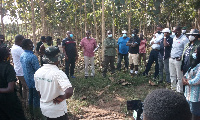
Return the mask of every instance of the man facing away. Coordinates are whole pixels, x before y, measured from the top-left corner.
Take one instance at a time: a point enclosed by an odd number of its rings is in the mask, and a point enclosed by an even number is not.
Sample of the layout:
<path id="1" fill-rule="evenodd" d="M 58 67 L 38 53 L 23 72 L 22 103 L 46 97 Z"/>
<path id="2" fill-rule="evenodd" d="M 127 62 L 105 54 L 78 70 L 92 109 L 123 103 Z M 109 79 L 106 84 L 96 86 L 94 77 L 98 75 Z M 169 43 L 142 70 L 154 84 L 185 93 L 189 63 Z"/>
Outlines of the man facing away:
<path id="1" fill-rule="evenodd" d="M 46 116 L 47 120 L 68 120 L 67 111 L 67 105 L 65 99 L 67 99 L 71 97 L 73 93 L 73 89 L 71 84 L 66 74 L 56 66 L 58 65 L 61 58 L 60 51 L 58 47 L 52 46 L 45 49 L 45 53 L 43 57 L 44 65 L 44 66 L 38 69 L 34 75 L 35 85 L 36 89 L 40 94 L 41 95 L 40 102 L 40 107 L 43 115 Z"/>
<path id="2" fill-rule="evenodd" d="M 174 32 L 176 36 L 173 38 L 173 42 L 172 46 L 171 55 L 169 61 L 169 67 L 171 83 L 171 89 L 176 91 L 179 92 L 183 92 L 183 87 L 182 78 L 183 74 L 181 70 L 182 60 L 181 60 L 184 49 L 186 45 L 189 41 L 189 40 L 185 35 L 181 34 L 181 28 L 182 27 L 178 26 L 174 28 L 173 32 Z"/>
<path id="3" fill-rule="evenodd" d="M 86 31 L 86 37 L 82 39 L 80 43 L 80 47 L 84 49 L 83 55 L 84 54 L 85 70 L 85 78 L 87 79 L 89 75 L 88 70 L 88 66 L 90 62 L 91 65 L 91 72 L 92 70 L 91 75 L 93 78 L 95 74 L 94 59 L 94 50 L 97 46 L 96 40 L 89 35 L 91 35 L 90 31 Z"/>
<path id="4" fill-rule="evenodd" d="M 114 65 L 116 52 L 117 44 L 116 40 L 112 37 L 112 33 L 110 29 L 109 31 L 108 29 L 107 34 L 108 37 L 104 40 L 103 45 L 104 43 L 103 47 L 104 45 L 104 62 L 103 73 L 103 77 L 106 77 L 107 69 L 108 69 L 108 65 L 110 62 L 110 66 L 112 74 L 115 72 L 115 67 Z"/>
<path id="5" fill-rule="evenodd" d="M 43 56 L 39 51 L 41 46 L 45 43 L 45 36 L 41 36 L 41 40 L 37 43 L 36 50 L 36 51 L 40 56 L 40 63 L 42 67 L 43 65 L 42 56 Z"/>
<path id="6" fill-rule="evenodd" d="M 120 71 L 121 69 L 121 62 L 124 57 L 125 65 L 125 69 L 128 70 L 128 63 L 129 65 L 128 60 L 128 54 L 129 46 L 126 46 L 126 44 L 129 40 L 131 38 L 127 37 L 127 32 L 128 31 L 124 30 L 122 32 L 122 38 L 121 36 L 118 40 L 118 44 L 117 42 L 118 46 L 118 57 L 117 66 L 117 70 Z"/>
<path id="7" fill-rule="evenodd" d="M 140 39 L 137 35 L 138 33 L 138 29 L 134 29 L 132 32 L 132 36 L 129 40 L 126 45 L 129 46 L 129 59 L 130 69 L 130 73 L 132 74 L 134 73 L 133 68 L 135 68 L 135 74 L 138 74 L 139 56 L 139 51 Z"/>
<path id="8" fill-rule="evenodd" d="M 73 38 L 73 34 L 69 31 L 67 31 L 67 38 L 65 38 L 62 42 L 63 52 L 65 56 L 65 72 L 68 77 L 75 78 L 74 74 L 75 62 L 78 58 L 78 55 L 76 47 L 76 43 L 74 39 Z M 69 74 L 69 65 L 70 67 L 70 77 Z"/>
<path id="9" fill-rule="evenodd" d="M 23 91 L 22 89 L 23 103 L 26 107 L 26 105 L 28 101 L 28 88 L 26 82 L 24 78 L 24 75 L 22 66 L 20 62 L 20 57 L 21 55 L 24 51 L 21 46 L 22 46 L 22 40 L 25 38 L 21 35 L 17 35 L 15 38 L 15 43 L 12 47 L 11 49 L 11 53 L 13 60 L 14 65 L 14 69 L 16 73 L 16 75 L 18 79 L 22 85 Z"/>

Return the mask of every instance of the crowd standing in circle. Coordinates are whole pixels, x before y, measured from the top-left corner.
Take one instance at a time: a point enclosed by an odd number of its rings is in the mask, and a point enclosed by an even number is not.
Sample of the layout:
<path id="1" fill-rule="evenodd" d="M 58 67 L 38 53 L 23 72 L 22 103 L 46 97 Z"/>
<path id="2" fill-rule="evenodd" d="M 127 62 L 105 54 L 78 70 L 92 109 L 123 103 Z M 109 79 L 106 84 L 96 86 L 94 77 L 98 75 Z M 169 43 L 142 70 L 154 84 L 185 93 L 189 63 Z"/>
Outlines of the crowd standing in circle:
<path id="1" fill-rule="evenodd" d="M 16 106 L 5 109 L 0 109 L 2 116 L 0 113 L 0 119 L 4 120 L 7 118 L 12 119 L 8 112 L 11 108 L 13 112 L 9 113 L 15 115 L 15 111 L 18 111 L 18 115 L 21 120 L 25 119 L 21 104 L 13 90 L 15 81 L 18 79 L 22 85 L 23 104 L 30 109 L 31 119 L 54 119 L 63 120 L 68 119 L 67 112 L 67 108 L 65 100 L 71 97 L 73 93 L 73 89 L 70 80 L 75 78 L 75 64 L 78 59 L 77 41 L 75 41 L 73 33 L 71 31 L 67 31 L 67 37 L 62 40 L 62 43 L 59 38 L 55 43 L 51 36 L 42 36 L 41 41 L 37 43 L 36 52 L 40 57 L 40 65 L 38 59 L 34 52 L 33 43 L 30 39 L 26 39 L 21 35 L 17 35 L 15 38 L 15 42 L 11 49 L 14 67 L 14 69 L 10 63 L 9 56 L 9 51 L 5 43 L 5 39 L 3 35 L 0 35 L 0 62 L 1 69 L 0 88 L 0 105 L 3 106 L 7 102 L 2 100 L 6 97 L 17 101 L 15 104 L 8 100 L 9 103 Z M 172 91 L 169 92 L 164 90 L 155 94 L 168 96 L 170 92 L 179 99 L 183 99 L 188 101 L 182 103 L 189 105 L 193 120 L 200 120 L 200 69 L 199 65 L 200 61 L 200 42 L 198 39 L 200 36 L 199 30 L 193 28 L 188 34 L 185 28 L 181 29 L 181 26 L 176 26 L 172 31 L 168 28 L 164 28 L 160 25 L 158 25 L 150 42 L 151 49 L 148 61 L 146 63 L 146 48 L 148 43 L 141 32 L 138 36 L 139 30 L 135 28 L 132 30 L 130 39 L 126 30 L 122 30 L 122 36 L 116 41 L 113 36 L 111 30 L 107 30 L 107 35 L 103 43 L 103 64 L 102 77 L 106 78 L 109 65 L 111 69 L 111 75 L 115 74 L 116 70 L 121 71 L 122 67 L 122 59 L 124 59 L 124 70 L 129 72 L 132 77 L 139 75 L 142 71 L 143 76 L 149 76 L 149 72 L 153 63 L 155 62 L 155 72 L 152 80 L 148 81 L 150 85 L 156 85 L 164 82 L 165 83 L 170 85 Z M 96 40 L 91 36 L 91 32 L 87 29 L 86 35 L 79 44 L 80 47 L 83 51 L 85 70 L 84 76 L 86 80 L 90 76 L 95 78 L 95 56 L 94 52 L 98 48 Z M 149 112 L 150 102 L 149 104 L 150 97 L 147 96 L 145 105 L 149 107 L 144 107 L 144 119 L 150 120 L 154 118 Z M 141 64 L 141 58 L 142 56 L 145 68 L 144 72 L 137 68 L 142 65 Z M 61 71 L 57 66 L 59 64 L 64 64 L 65 66 L 65 72 Z M 117 65 L 115 70 L 115 57 L 117 54 Z M 62 61 L 62 53 L 65 59 L 65 64 Z M 91 66 L 91 74 L 89 74 L 89 63 Z M 163 116 L 162 113 L 159 117 L 154 119 L 159 119 Z M 183 96 L 183 92 L 185 97 L 179 97 L 179 95 Z M 172 92 L 177 92 L 181 94 L 176 94 Z M 163 77 L 165 72 L 166 79 Z M 163 109 L 167 109 L 166 105 Z M 9 96 L 4 96 L 5 94 Z"/>

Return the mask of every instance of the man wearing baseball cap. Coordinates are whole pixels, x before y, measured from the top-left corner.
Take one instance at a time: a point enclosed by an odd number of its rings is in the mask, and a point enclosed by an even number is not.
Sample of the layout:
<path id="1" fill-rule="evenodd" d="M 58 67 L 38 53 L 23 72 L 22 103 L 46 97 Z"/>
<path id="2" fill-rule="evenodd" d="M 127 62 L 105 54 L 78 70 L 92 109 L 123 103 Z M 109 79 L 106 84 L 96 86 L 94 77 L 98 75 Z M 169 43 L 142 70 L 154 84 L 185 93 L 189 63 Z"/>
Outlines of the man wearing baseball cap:
<path id="1" fill-rule="evenodd" d="M 45 53 L 43 57 L 44 66 L 37 70 L 34 76 L 36 90 L 40 93 L 41 97 L 40 100 L 40 104 L 41 110 L 43 115 L 46 116 L 47 120 L 55 119 L 58 120 L 68 120 L 67 111 L 67 105 L 65 99 L 67 99 L 71 97 L 73 93 L 73 89 L 71 84 L 66 74 L 57 67 L 58 64 L 61 59 L 60 51 L 58 47 L 52 46 L 45 49 Z"/>
<path id="2" fill-rule="evenodd" d="M 174 39 L 170 37 L 170 32 L 169 28 L 166 28 L 162 30 L 163 35 L 164 33 L 164 38 L 162 39 L 160 43 L 160 47 L 158 59 L 159 67 L 159 83 L 162 83 L 163 81 L 163 68 L 165 71 L 166 78 L 165 82 L 170 84 L 171 83 L 170 80 L 169 65 L 169 60 L 172 46 L 173 40 Z"/>

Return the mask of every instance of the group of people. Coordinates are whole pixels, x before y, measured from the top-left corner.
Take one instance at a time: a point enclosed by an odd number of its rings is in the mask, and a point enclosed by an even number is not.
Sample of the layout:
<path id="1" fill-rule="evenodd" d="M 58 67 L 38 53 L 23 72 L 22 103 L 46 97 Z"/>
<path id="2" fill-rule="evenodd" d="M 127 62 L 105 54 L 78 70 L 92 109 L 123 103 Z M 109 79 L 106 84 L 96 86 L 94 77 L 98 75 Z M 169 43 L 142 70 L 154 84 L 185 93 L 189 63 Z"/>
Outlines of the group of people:
<path id="1" fill-rule="evenodd" d="M 33 43 L 30 39 L 26 39 L 21 35 L 17 35 L 15 38 L 15 42 L 9 52 L 4 43 L 5 37 L 0 35 L 0 65 L 1 69 L 0 88 L 0 105 L 4 106 L 12 104 L 15 107 L 0 107 L 0 119 L 13 119 L 16 115 L 21 120 L 26 119 L 14 89 L 14 85 L 17 79 L 19 80 L 22 85 L 23 92 L 22 93 L 24 105 L 29 107 L 30 114 L 32 119 L 67 119 L 67 108 L 65 100 L 71 97 L 73 93 L 73 89 L 69 79 L 75 78 L 74 71 L 75 63 L 78 58 L 77 42 L 73 38 L 72 32 L 68 31 L 67 36 L 62 42 L 58 38 L 57 43 L 53 42 L 52 37 L 48 36 L 42 36 L 41 41 L 37 43 L 36 52 L 40 57 L 40 64 L 36 55 L 34 55 L 34 48 Z M 138 29 L 133 29 L 130 39 L 127 35 L 127 30 L 122 30 L 122 36 L 116 41 L 113 37 L 111 29 L 107 31 L 107 36 L 103 42 L 103 55 L 104 55 L 102 76 L 105 77 L 107 73 L 109 64 L 111 69 L 111 74 L 114 74 L 116 70 L 120 71 L 122 66 L 121 63 L 123 58 L 125 63 L 125 70 L 128 71 L 130 66 L 130 75 L 138 75 L 138 68 L 141 63 L 141 57 L 143 57 L 144 64 L 146 68 L 142 75 L 147 76 L 155 60 L 155 69 L 154 80 L 159 78 L 158 83 L 163 82 L 163 70 L 164 68 L 167 83 L 171 85 L 171 89 L 182 94 L 184 92 L 185 97 L 189 104 L 194 120 L 198 120 L 200 117 L 200 90 L 199 92 L 200 84 L 200 42 L 198 39 L 200 34 L 198 30 L 193 29 L 188 33 L 181 33 L 181 27 L 178 26 L 173 28 L 172 35 L 169 28 L 162 29 L 162 26 L 158 25 L 156 30 L 150 43 L 152 49 L 150 53 L 148 62 L 146 64 L 146 46 L 147 42 L 142 33 L 138 34 L 139 33 Z M 85 67 L 85 80 L 90 76 L 95 78 L 95 52 L 99 47 L 95 39 L 91 37 L 91 32 L 86 30 L 86 36 L 81 41 L 79 45 L 83 52 Z M 57 67 L 63 56 L 65 57 L 65 73 Z M 13 59 L 14 69 L 10 63 L 9 54 L 11 53 Z M 116 53 L 118 55 L 117 68 L 114 67 Z M 89 63 L 91 66 L 91 74 L 88 69 Z M 155 81 L 152 80 L 148 82 L 153 85 Z M 17 101 L 14 104 L 13 101 Z M 12 111 L 11 114 L 8 112 Z"/>

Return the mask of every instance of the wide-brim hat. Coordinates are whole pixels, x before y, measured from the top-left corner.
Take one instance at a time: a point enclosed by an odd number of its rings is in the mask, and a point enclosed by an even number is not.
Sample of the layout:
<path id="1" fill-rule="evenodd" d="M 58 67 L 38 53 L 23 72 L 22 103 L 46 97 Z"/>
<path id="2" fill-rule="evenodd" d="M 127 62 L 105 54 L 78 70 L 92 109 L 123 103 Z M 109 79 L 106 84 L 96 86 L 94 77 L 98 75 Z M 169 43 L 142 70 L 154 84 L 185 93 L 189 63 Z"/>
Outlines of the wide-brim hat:
<path id="1" fill-rule="evenodd" d="M 61 56 L 59 48 L 54 46 L 51 46 L 47 48 L 46 47 L 45 52 L 42 58 L 42 59 L 46 64 L 53 63 L 54 63 L 61 60 Z"/>
<path id="2" fill-rule="evenodd" d="M 191 29 L 190 33 L 186 33 L 186 35 L 195 35 L 200 36 L 199 30 L 195 29 Z"/>

